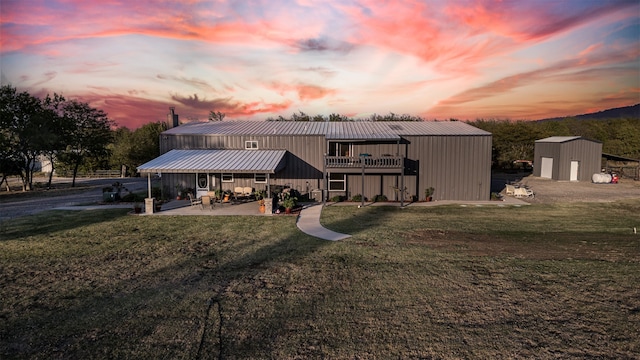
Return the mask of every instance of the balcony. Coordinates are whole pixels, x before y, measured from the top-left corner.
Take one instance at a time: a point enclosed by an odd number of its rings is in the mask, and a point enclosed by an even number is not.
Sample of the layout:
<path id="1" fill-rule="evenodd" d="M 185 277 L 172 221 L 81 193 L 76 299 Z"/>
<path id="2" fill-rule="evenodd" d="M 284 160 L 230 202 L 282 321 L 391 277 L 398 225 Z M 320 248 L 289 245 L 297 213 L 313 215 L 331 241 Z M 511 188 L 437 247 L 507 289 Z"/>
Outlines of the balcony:
<path id="1" fill-rule="evenodd" d="M 372 172 L 395 173 L 402 171 L 404 163 L 404 158 L 397 156 L 384 156 L 378 157 L 366 155 L 368 156 L 361 156 L 356 157 L 346 156 L 325 156 L 325 164 L 327 169 L 339 169 L 344 172 L 361 172 L 364 167 L 365 172 Z"/>

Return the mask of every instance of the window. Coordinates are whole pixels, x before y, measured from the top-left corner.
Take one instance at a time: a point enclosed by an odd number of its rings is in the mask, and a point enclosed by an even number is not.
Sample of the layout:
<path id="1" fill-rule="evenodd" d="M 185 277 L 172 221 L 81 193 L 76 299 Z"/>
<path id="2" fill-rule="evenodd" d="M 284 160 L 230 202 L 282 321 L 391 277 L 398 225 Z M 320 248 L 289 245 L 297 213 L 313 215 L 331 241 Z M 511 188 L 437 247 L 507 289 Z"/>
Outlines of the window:
<path id="1" fill-rule="evenodd" d="M 266 174 L 260 174 L 256 173 L 254 178 L 254 182 L 257 183 L 267 183 L 267 178 Z"/>
<path id="2" fill-rule="evenodd" d="M 229 173 L 225 173 L 223 174 L 222 175 L 222 182 L 233 182 L 234 180 L 233 174 Z"/>
<path id="3" fill-rule="evenodd" d="M 349 156 L 353 153 L 352 148 L 352 144 L 350 143 L 334 142 L 330 142 L 329 144 L 328 155 L 331 156 Z"/>
<path id="4" fill-rule="evenodd" d="M 345 191 L 346 189 L 346 175 L 344 174 L 340 174 L 330 173 L 329 176 L 329 190 L 332 191 Z"/>
<path id="5" fill-rule="evenodd" d="M 258 149 L 258 141 L 245 141 L 245 149 Z"/>

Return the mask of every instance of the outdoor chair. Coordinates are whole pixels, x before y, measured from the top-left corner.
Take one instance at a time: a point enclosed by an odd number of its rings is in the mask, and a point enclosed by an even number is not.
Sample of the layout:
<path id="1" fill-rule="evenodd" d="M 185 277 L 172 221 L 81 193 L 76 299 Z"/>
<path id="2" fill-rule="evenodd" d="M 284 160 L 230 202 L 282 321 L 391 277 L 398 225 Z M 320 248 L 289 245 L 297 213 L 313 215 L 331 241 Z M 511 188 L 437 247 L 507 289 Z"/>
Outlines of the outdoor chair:
<path id="1" fill-rule="evenodd" d="M 515 195 L 515 187 L 514 185 L 506 184 L 505 195 Z"/>
<path id="2" fill-rule="evenodd" d="M 535 195 L 532 190 L 528 189 L 524 187 L 517 187 L 519 188 L 515 188 L 514 195 L 514 196 L 519 197 L 535 197 Z"/>
<path id="3" fill-rule="evenodd" d="M 202 204 L 202 199 L 200 198 L 194 198 L 194 196 L 190 193 L 187 195 L 190 202 L 191 206 L 200 205 Z"/>
<path id="4" fill-rule="evenodd" d="M 201 200 L 201 206 L 203 210 L 206 206 L 207 207 L 210 209 L 211 209 L 215 206 L 213 202 L 211 201 L 211 197 L 207 195 L 205 195 L 200 198 Z"/>
<path id="5" fill-rule="evenodd" d="M 243 187 L 243 196 L 249 198 L 253 193 L 253 188 L 251 187 Z"/>

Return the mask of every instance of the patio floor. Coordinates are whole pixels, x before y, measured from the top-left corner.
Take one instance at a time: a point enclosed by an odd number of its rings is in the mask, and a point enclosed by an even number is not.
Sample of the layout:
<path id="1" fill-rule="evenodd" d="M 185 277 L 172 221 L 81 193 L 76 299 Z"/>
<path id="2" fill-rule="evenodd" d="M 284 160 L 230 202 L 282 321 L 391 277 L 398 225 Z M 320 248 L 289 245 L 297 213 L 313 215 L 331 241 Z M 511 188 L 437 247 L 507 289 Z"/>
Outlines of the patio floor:
<path id="1" fill-rule="evenodd" d="M 227 203 L 223 204 L 217 203 L 212 207 L 203 207 L 200 205 L 191 206 L 189 200 L 172 200 L 167 203 L 163 204 L 160 211 L 153 214 L 154 215 L 216 215 L 220 216 L 235 215 L 244 215 L 267 216 L 271 214 L 264 214 L 260 213 L 258 203 L 254 201 L 250 202 L 231 204 Z"/>

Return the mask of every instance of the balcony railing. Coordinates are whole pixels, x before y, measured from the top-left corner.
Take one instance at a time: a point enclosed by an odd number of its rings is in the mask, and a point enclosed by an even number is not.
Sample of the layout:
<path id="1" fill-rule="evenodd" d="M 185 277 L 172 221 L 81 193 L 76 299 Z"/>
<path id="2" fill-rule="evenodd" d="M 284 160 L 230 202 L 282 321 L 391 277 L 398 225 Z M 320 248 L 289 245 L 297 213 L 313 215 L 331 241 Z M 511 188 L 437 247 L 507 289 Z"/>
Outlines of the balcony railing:
<path id="1" fill-rule="evenodd" d="M 325 156 L 325 163 L 327 168 L 360 168 L 364 166 L 366 168 L 403 168 L 403 158 L 396 156 L 381 156 L 383 157 L 365 156 L 354 157 L 346 156 Z"/>

